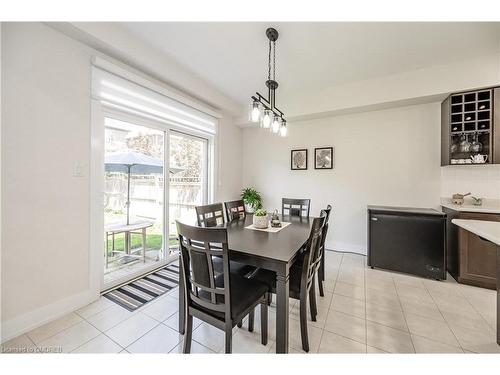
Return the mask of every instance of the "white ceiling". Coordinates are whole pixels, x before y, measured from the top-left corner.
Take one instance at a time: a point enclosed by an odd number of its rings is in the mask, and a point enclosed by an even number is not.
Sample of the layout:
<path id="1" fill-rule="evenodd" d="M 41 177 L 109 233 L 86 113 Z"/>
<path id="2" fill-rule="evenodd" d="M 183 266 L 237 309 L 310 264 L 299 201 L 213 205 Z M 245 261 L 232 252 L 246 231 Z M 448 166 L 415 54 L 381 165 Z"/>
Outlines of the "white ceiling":
<path id="1" fill-rule="evenodd" d="M 498 23 L 273 23 L 142 23 L 119 23 L 125 29 L 153 47 L 160 50 L 231 98 L 243 104 L 248 104 L 250 96 L 257 90 L 265 94 L 264 82 L 267 78 L 267 40 L 264 30 L 271 25 L 281 33 L 277 43 L 277 80 L 280 84 L 278 95 L 301 90 L 305 94 L 314 90 L 320 90 L 337 85 L 437 65 L 475 58 L 496 53 L 500 48 Z"/>

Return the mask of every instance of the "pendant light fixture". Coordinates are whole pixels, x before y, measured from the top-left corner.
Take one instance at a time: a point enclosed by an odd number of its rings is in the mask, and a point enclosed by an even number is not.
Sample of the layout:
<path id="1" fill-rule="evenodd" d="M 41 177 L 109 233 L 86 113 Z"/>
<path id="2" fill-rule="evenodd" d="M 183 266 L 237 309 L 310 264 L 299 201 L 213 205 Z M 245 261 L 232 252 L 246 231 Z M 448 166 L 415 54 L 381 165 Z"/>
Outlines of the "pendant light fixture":
<path id="1" fill-rule="evenodd" d="M 278 83 L 275 79 L 276 69 L 275 65 L 276 59 L 276 41 L 279 35 L 277 31 L 273 28 L 268 28 L 266 31 L 266 35 L 269 41 L 268 66 L 268 78 L 266 82 L 266 85 L 268 89 L 268 94 L 267 98 L 256 91 L 256 96 L 251 96 L 252 100 L 249 111 L 249 120 L 255 123 L 260 123 L 261 128 L 269 129 L 271 133 L 280 135 L 284 138 L 287 134 L 287 123 L 284 117 L 284 113 L 277 108 L 275 104 L 276 100 L 276 90 L 278 87 Z"/>

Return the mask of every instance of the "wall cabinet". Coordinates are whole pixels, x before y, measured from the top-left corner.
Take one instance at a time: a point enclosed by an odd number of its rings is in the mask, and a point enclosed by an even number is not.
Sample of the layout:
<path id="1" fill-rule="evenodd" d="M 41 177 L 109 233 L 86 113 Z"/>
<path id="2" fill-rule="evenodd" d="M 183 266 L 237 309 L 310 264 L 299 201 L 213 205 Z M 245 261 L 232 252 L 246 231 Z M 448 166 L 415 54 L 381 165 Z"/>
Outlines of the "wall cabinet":
<path id="1" fill-rule="evenodd" d="M 441 166 L 453 164 L 465 165 L 484 164 L 500 164 L 500 88 L 485 88 L 485 89 L 451 94 L 441 105 Z M 481 155 L 472 161 L 471 156 Z"/>

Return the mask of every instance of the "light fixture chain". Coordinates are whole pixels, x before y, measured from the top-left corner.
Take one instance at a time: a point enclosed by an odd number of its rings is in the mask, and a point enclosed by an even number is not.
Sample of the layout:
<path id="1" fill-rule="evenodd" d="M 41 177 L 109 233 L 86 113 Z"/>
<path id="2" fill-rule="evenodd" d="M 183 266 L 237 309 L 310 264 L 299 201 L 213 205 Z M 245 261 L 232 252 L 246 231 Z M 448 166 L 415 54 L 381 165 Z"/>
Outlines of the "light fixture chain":
<path id="1" fill-rule="evenodd" d="M 274 40 L 273 45 L 273 80 L 275 80 L 276 72 L 276 43 Z"/>
<path id="2" fill-rule="evenodd" d="M 271 78 L 271 40 L 269 40 L 269 46 L 268 63 L 268 80 L 272 79 Z"/>

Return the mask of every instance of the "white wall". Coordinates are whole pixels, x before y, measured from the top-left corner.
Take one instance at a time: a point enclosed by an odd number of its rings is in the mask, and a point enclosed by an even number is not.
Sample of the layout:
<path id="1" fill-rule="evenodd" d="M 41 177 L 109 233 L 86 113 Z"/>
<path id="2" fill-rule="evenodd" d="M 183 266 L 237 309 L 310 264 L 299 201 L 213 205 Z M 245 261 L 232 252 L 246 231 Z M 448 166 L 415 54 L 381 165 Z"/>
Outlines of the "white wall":
<path id="1" fill-rule="evenodd" d="M 441 168 L 441 196 L 447 198 L 451 198 L 452 194 L 457 193 L 463 193 L 471 192 L 473 196 L 491 199 L 500 199 L 500 165 L 476 165 L 472 166 L 449 166 Z"/>
<path id="2" fill-rule="evenodd" d="M 318 214 L 320 209 L 329 204 L 334 205 L 331 230 L 327 240 L 327 248 L 336 250 L 366 253 L 366 205 L 371 204 L 431 207 L 438 207 L 440 200 L 440 103 L 428 104 L 299 122 L 290 125 L 288 138 L 284 139 L 272 136 L 263 129 L 245 129 L 243 133 L 243 186 L 254 186 L 263 193 L 264 205 L 268 210 L 281 208 L 281 197 L 312 198 L 312 215 Z M 335 150 L 335 166 L 333 170 L 314 170 L 313 157 L 314 147 L 334 146 Z M 306 147 L 309 151 L 308 171 L 290 171 L 290 149 Z"/>
<path id="3" fill-rule="evenodd" d="M 38 23 L 3 23 L 2 38 L 2 136 L 1 153 L 2 193 L 1 202 L 2 224 L 1 285 L 2 341 L 26 331 L 84 305 L 99 296 L 90 286 L 89 242 L 90 234 L 90 182 L 89 178 L 91 109 L 90 100 L 90 64 L 92 56 L 99 53 L 91 48 L 45 25 Z M 221 143 L 231 145 L 220 149 L 219 173 L 223 176 L 218 187 L 218 199 L 234 198 L 240 188 L 241 176 L 241 157 L 238 153 L 241 143 L 241 130 L 234 128 L 231 118 L 223 117 L 220 121 Z M 72 177 L 74 161 L 81 162 L 85 177 Z"/>

